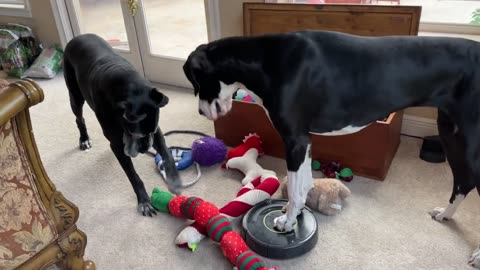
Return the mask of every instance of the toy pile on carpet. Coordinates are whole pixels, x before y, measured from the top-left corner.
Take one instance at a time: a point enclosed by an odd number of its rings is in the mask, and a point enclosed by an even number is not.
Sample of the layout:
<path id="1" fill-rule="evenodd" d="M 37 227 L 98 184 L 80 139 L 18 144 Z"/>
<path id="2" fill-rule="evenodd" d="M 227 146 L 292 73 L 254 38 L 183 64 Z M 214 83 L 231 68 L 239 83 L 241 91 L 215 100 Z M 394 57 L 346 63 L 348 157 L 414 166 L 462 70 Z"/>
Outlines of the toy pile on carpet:
<path id="1" fill-rule="evenodd" d="M 353 179 L 353 172 L 350 168 L 346 167 L 343 167 L 339 161 L 332 161 L 325 164 L 321 164 L 319 160 L 313 160 L 312 163 L 312 169 L 316 171 L 320 170 L 327 178 L 334 178 L 342 180 L 347 182 L 351 182 Z"/>
<path id="2" fill-rule="evenodd" d="M 277 268 L 267 268 L 262 260 L 248 248 L 242 237 L 233 231 L 231 221 L 242 216 L 257 204 L 272 197 L 280 186 L 280 182 L 275 172 L 264 169 L 257 163 L 257 158 L 264 154 L 260 137 L 256 134 L 248 134 L 243 140 L 242 144 L 227 151 L 222 141 L 208 136 L 203 137 L 194 141 L 191 148 L 169 147 L 176 162 L 177 169 L 183 170 L 194 164 L 198 166 L 210 166 L 224 161 L 222 168 L 230 170 L 237 170 L 243 174 L 242 185 L 235 198 L 220 208 L 209 202 L 197 197 L 177 196 L 157 188 L 153 189 L 151 200 L 153 207 L 158 210 L 179 217 L 193 220 L 193 222 L 179 233 L 175 240 L 177 246 L 195 251 L 203 239 L 208 236 L 214 241 L 220 243 L 220 247 L 225 257 L 240 270 L 264 270 Z M 353 175 L 348 168 L 342 168 L 338 162 L 332 162 L 322 166 L 318 161 L 314 161 L 311 166 L 315 170 L 321 170 L 329 178 L 321 179 L 314 179 L 314 186 L 308 194 L 306 205 L 310 208 L 326 215 L 335 215 L 342 210 L 344 201 L 352 192 L 337 179 L 351 181 Z M 162 158 L 157 154 L 155 161 L 157 167 L 165 178 Z M 282 197 L 288 198 L 286 180 L 282 185 Z M 192 131 L 173 131 L 165 134 L 177 133 L 202 134 Z"/>
<path id="3" fill-rule="evenodd" d="M 160 211 L 169 213 L 174 216 L 195 220 L 190 225 L 183 229 L 175 239 L 176 245 L 195 251 L 201 240 L 208 236 L 213 240 L 219 243 L 224 255 L 240 270 L 275 269 L 273 268 L 266 268 L 265 264 L 256 254 L 249 250 L 241 236 L 234 232 L 231 224 L 231 220 L 239 218 L 255 205 L 269 198 L 278 190 L 280 183 L 275 172 L 264 169 L 256 163 L 258 156 L 264 154 L 259 136 L 255 134 L 250 134 L 244 139 L 242 144 L 232 149 L 226 154 L 227 160 L 222 167 L 226 169 L 233 169 L 238 170 L 244 174 L 242 182 L 243 187 L 238 192 L 235 198 L 219 209 L 211 203 L 197 197 L 175 196 L 167 192 L 155 188 L 152 193 L 151 199 L 153 207 Z"/>

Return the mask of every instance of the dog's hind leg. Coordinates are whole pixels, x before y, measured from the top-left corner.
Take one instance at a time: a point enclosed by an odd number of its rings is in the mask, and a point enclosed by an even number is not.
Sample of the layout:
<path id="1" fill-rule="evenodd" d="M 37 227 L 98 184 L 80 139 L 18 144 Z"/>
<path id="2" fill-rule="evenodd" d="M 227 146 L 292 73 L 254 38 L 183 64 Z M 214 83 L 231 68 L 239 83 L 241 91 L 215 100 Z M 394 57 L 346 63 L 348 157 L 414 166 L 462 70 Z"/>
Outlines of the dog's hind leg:
<path id="1" fill-rule="evenodd" d="M 287 205 L 285 214 L 275 219 L 275 228 L 280 231 L 292 231 L 296 222 L 296 218 L 301 212 L 305 204 L 308 193 L 313 186 L 313 180 L 311 168 L 311 155 L 310 150 L 311 144 L 309 136 L 300 136 L 298 137 L 292 137 L 284 139 L 286 152 L 287 169 L 288 169 L 287 175 L 288 179 L 287 186 L 288 198 L 289 200 Z"/>
<path id="2" fill-rule="evenodd" d="M 92 147 L 90 140 L 85 123 L 85 120 L 83 116 L 83 107 L 85 100 L 80 91 L 75 72 L 68 61 L 64 61 L 64 74 L 65 82 L 67 86 L 69 93 L 71 109 L 76 117 L 76 123 L 80 133 L 79 144 L 79 148 L 82 150 L 86 150 Z"/>
<path id="3" fill-rule="evenodd" d="M 439 133 L 445 154 L 453 175 L 453 188 L 449 203 L 446 207 L 437 207 L 428 213 L 437 221 L 450 220 L 461 203 L 467 195 L 475 186 L 473 176 L 466 160 L 466 142 L 465 137 L 448 115 L 439 109 L 437 122 Z"/>

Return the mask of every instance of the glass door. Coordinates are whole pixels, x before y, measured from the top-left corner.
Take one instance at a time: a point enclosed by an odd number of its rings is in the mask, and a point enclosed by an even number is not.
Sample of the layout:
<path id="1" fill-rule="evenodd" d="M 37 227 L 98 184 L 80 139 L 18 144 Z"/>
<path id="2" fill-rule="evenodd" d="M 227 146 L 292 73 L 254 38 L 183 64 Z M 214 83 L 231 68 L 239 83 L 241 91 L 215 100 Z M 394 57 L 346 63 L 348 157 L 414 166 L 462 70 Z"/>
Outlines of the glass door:
<path id="1" fill-rule="evenodd" d="M 207 25 L 205 11 L 205 0 L 142 0 L 138 2 L 139 4 L 138 12 L 135 18 L 135 22 L 144 69 L 145 75 L 149 80 L 176 86 L 191 88 L 191 84 L 187 80 L 183 72 L 183 65 L 190 52 L 194 50 L 198 45 L 208 42 Z"/>
<path id="2" fill-rule="evenodd" d="M 87 33 L 93 33 L 98 35 L 110 43 L 116 52 L 133 64 L 138 71 L 143 75 L 144 73 L 136 34 L 135 23 L 126 0 L 65 0 L 73 32 L 75 36 Z"/>
<path id="3" fill-rule="evenodd" d="M 208 42 L 207 24 L 205 3 L 210 0 L 65 0 L 67 5 L 74 34 L 94 33 L 107 40 L 118 53 L 132 63 L 145 77 L 151 81 L 175 86 L 191 88 L 191 84 L 186 79 L 182 67 L 189 53 L 199 45 Z"/>

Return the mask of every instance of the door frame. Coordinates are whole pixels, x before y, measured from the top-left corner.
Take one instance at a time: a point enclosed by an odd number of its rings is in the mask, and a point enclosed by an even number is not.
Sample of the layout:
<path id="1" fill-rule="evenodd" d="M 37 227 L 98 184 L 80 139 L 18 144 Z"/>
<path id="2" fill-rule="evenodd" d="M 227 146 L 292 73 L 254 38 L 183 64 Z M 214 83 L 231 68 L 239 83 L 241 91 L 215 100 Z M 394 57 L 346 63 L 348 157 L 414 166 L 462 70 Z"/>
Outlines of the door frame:
<path id="1" fill-rule="evenodd" d="M 60 38 L 62 48 L 64 49 L 67 43 L 75 36 L 74 32 L 79 32 L 80 29 L 75 29 L 76 25 L 80 25 L 75 21 L 75 16 L 69 16 L 66 0 L 50 0 L 58 33 Z M 219 4 L 220 0 L 204 0 L 206 18 L 208 41 L 210 42 L 221 38 L 221 29 L 220 6 Z M 138 52 L 140 62 L 135 64 L 139 65 L 143 77 L 145 74 L 143 69 L 144 65 L 141 61 L 139 44 L 136 41 L 134 45 L 129 43 L 130 51 L 134 54 Z M 134 22 L 126 24 L 126 27 L 131 27 L 135 24 L 135 20 L 128 14 L 124 14 L 124 18 Z M 182 87 L 192 88 L 188 83 Z M 132 32 L 127 29 L 127 33 Z M 183 70 L 177 68 L 174 70 Z M 163 84 L 168 84 L 163 82 L 159 82 Z M 180 74 L 176 76 L 184 76 Z"/>

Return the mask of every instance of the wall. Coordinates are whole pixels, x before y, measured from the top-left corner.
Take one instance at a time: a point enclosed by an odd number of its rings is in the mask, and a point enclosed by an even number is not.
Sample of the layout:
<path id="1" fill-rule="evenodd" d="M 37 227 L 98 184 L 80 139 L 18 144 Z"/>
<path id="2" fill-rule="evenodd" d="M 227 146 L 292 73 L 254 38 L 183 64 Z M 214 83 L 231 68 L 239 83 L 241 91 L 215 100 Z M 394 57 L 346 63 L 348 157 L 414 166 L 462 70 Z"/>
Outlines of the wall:
<path id="1" fill-rule="evenodd" d="M 230 36 L 243 35 L 243 2 L 256 2 L 261 3 L 265 1 L 261 0 L 218 0 L 219 4 L 220 15 L 221 29 L 221 36 L 224 37 Z"/>
<path id="2" fill-rule="evenodd" d="M 221 29 L 221 33 L 222 37 L 241 35 L 243 34 L 243 2 L 265 2 L 262 0 L 219 0 L 220 15 Z M 432 119 L 436 119 L 436 109 L 423 107 L 418 107 L 405 110 L 405 114 L 417 117 L 427 118 Z"/>
<path id="3" fill-rule="evenodd" d="M 0 23 L 17 23 L 25 25 L 31 27 L 38 39 L 45 45 L 60 44 L 60 39 L 56 25 L 50 1 L 48 0 L 30 0 L 30 4 L 32 16 L 31 18 L 15 17 L 0 16 Z"/>

